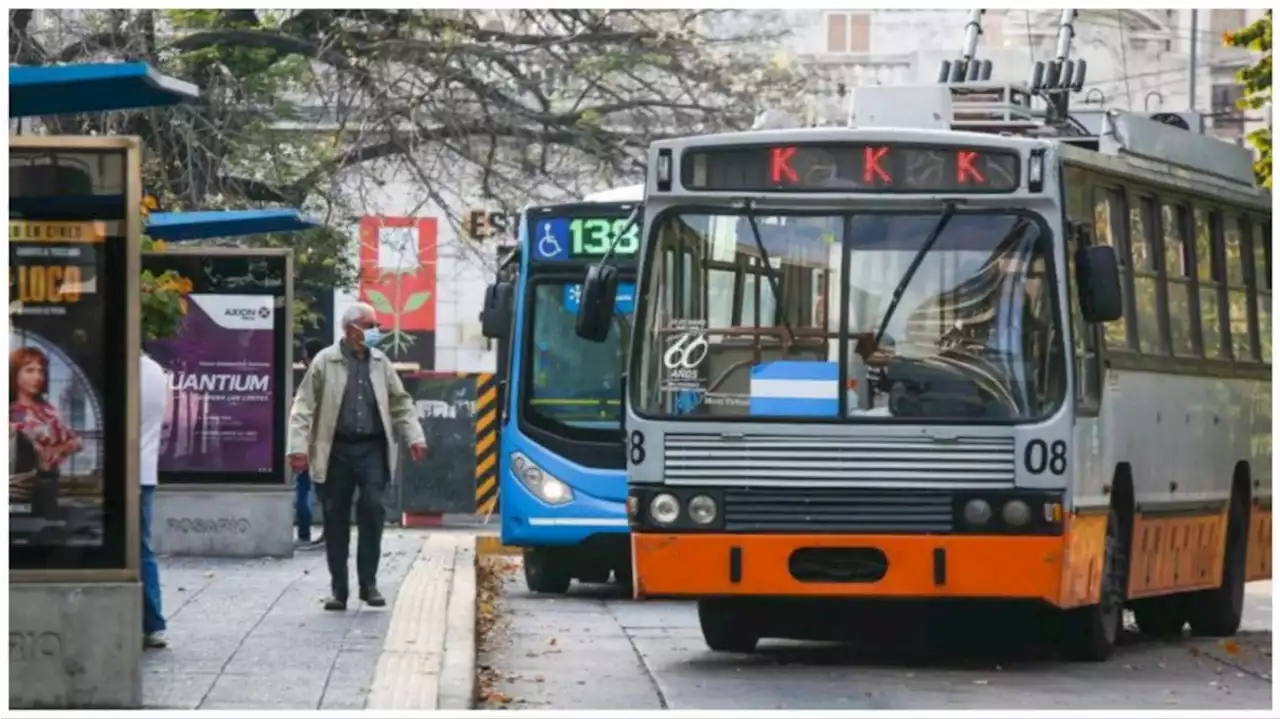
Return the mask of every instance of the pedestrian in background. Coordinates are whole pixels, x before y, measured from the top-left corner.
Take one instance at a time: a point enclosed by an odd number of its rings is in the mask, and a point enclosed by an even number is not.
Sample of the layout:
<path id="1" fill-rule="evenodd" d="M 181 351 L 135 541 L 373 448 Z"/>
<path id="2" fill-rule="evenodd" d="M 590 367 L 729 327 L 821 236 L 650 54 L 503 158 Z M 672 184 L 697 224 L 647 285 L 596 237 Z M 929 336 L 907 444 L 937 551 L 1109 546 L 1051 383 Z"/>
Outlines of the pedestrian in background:
<path id="1" fill-rule="evenodd" d="M 312 549 L 323 545 L 323 529 L 321 535 L 313 540 L 310 535 L 313 521 L 310 496 L 313 486 L 308 469 L 304 469 L 294 475 L 294 497 L 298 544 L 304 549 Z M 321 341 L 313 338 L 308 340 L 303 344 L 301 358 L 305 368 L 309 368 L 312 361 L 325 345 Z M 316 485 L 316 493 L 318 499 L 320 487 Z"/>
<path id="2" fill-rule="evenodd" d="M 359 531 L 356 564 L 360 600 L 375 608 L 387 603 L 375 586 L 385 513 L 382 497 L 394 473 L 397 459 L 396 432 L 408 444 L 413 461 L 421 461 L 426 455 L 426 443 L 413 400 L 405 390 L 388 357 L 374 346 L 381 337 L 373 307 L 365 302 L 349 306 L 341 316 L 342 339 L 315 355 L 294 397 L 290 418 L 288 450 L 291 467 L 297 472 L 309 469 L 311 479 L 319 489 L 322 501 L 326 553 L 333 592 L 323 605 L 327 611 L 343 611 L 347 607 L 351 508 L 354 500 Z"/>
<path id="3" fill-rule="evenodd" d="M 168 375 L 158 362 L 143 352 L 140 357 L 139 376 L 139 457 L 141 564 L 141 580 L 143 591 L 143 648 L 163 648 L 167 646 L 165 635 L 166 624 L 163 612 L 158 562 L 152 547 L 151 530 L 156 489 L 158 484 L 158 464 L 162 431 L 169 394 Z"/>

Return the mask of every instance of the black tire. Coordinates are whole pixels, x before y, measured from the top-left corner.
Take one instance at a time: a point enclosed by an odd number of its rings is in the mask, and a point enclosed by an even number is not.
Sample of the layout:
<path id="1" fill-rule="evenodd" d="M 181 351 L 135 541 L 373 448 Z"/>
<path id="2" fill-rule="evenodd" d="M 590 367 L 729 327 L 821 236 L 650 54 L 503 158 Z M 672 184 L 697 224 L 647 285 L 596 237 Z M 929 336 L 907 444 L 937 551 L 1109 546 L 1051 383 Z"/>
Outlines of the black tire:
<path id="1" fill-rule="evenodd" d="M 541 594 L 566 594 L 571 581 L 571 575 L 559 554 L 550 549 L 525 547 L 523 551 L 523 564 L 526 583 L 529 590 Z"/>
<path id="2" fill-rule="evenodd" d="M 1179 638 L 1187 621 L 1187 611 L 1185 597 L 1177 595 L 1140 600 L 1132 606 L 1138 630 L 1149 637 L 1162 638 Z"/>
<path id="3" fill-rule="evenodd" d="M 1244 608 L 1244 592 L 1249 525 L 1248 499 L 1242 493 L 1233 492 L 1232 501 L 1228 516 L 1227 540 L 1222 579 L 1219 587 L 1194 593 L 1187 597 L 1188 617 L 1193 635 L 1203 637 L 1231 637 L 1239 630 Z"/>
<path id="4" fill-rule="evenodd" d="M 1127 592 L 1128 556 L 1125 526 L 1121 523 L 1119 513 L 1112 506 L 1107 522 L 1100 603 L 1094 605 L 1068 610 L 1062 618 L 1062 635 L 1060 644 L 1064 657 L 1071 660 L 1099 662 L 1107 660 L 1112 653 L 1123 628 L 1123 610 Z"/>
<path id="5" fill-rule="evenodd" d="M 710 649 L 717 652 L 748 653 L 754 652 L 761 637 L 753 625 L 751 614 L 740 602 L 727 599 L 698 600 L 698 617 L 704 640 Z"/>

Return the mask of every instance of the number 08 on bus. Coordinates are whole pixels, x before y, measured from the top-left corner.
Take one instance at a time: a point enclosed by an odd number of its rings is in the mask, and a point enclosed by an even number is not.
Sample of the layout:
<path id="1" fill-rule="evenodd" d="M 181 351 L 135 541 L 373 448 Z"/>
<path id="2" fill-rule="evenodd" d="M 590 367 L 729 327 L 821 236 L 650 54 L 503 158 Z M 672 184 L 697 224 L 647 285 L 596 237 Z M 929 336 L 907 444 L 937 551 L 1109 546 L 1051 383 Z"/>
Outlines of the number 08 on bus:
<path id="1" fill-rule="evenodd" d="M 1248 151 L 1134 114 L 1114 114 L 1110 133 L 1067 140 L 1042 132 L 994 132 L 929 112 L 910 127 L 909 108 L 958 104 L 944 85 L 924 88 L 858 88 L 859 118 L 889 106 L 897 109 L 895 127 L 765 130 L 657 141 L 650 147 L 625 416 L 635 596 L 696 598 L 704 639 L 716 651 L 751 651 L 762 637 L 795 636 L 794 619 L 813 615 L 778 602 L 982 599 L 1037 605 L 1047 612 L 1068 655 L 1104 660 L 1114 647 L 1126 607 L 1146 633 L 1227 636 L 1240 626 L 1245 581 L 1270 577 L 1271 426 L 1270 199 L 1253 185 Z M 608 318 L 612 269 L 601 265 L 588 272 L 577 329 L 586 338 Z"/>

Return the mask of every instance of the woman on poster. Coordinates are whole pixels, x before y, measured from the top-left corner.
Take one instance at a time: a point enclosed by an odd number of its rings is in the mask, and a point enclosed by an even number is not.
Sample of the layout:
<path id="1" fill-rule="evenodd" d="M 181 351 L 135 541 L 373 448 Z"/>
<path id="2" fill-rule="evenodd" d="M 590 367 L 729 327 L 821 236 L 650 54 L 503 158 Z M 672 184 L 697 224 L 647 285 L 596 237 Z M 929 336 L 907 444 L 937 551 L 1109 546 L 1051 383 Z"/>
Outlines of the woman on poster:
<path id="1" fill-rule="evenodd" d="M 29 498 L 33 515 L 52 521 L 60 517 L 58 505 L 60 468 L 66 459 L 80 450 L 83 442 L 62 420 L 56 408 L 47 399 L 49 361 L 47 355 L 37 348 L 28 346 L 15 349 L 10 356 L 10 434 L 12 449 L 23 449 L 29 444 L 35 467 L 15 467 L 11 472 L 10 499 Z"/>

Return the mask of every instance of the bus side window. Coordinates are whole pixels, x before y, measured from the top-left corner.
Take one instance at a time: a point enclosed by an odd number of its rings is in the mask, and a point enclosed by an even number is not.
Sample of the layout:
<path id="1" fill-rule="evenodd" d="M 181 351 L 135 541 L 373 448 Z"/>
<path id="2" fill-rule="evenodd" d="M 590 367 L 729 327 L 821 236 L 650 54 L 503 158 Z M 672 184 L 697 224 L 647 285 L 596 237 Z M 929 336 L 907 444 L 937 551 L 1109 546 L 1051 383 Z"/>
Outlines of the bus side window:
<path id="1" fill-rule="evenodd" d="M 1271 245 L 1272 239 L 1270 222 L 1260 223 L 1260 232 L 1254 233 L 1253 253 L 1257 293 L 1257 308 L 1261 359 L 1270 364 L 1272 339 L 1271 322 L 1271 292 L 1272 286 Z"/>
<path id="2" fill-rule="evenodd" d="M 1255 332 L 1250 321 L 1250 298 L 1246 280 L 1248 260 L 1246 253 L 1249 247 L 1247 239 L 1248 228 L 1246 217 L 1223 218 L 1219 215 L 1219 221 L 1222 225 L 1223 253 L 1225 264 L 1225 293 L 1227 312 L 1227 325 L 1232 356 L 1237 361 L 1246 361 L 1256 358 L 1252 350 Z"/>
<path id="3" fill-rule="evenodd" d="M 1221 303 L 1220 295 L 1224 291 L 1222 262 L 1218 250 L 1221 246 L 1221 226 L 1220 213 L 1200 207 L 1194 209 L 1196 266 L 1201 334 L 1204 356 L 1213 359 L 1227 358 L 1227 342 L 1224 337 L 1220 311 Z"/>
<path id="4" fill-rule="evenodd" d="M 1193 356 L 1197 354 L 1193 334 L 1193 325 L 1191 297 L 1192 285 L 1190 249 L 1186 241 L 1188 225 L 1188 215 L 1186 206 L 1172 203 L 1164 203 L 1162 209 L 1165 278 L 1171 349 L 1175 355 Z"/>
<path id="5" fill-rule="evenodd" d="M 1124 313 L 1121 318 L 1102 326 L 1106 344 L 1110 348 L 1125 350 L 1129 349 L 1128 334 L 1128 323 L 1134 312 L 1130 295 L 1128 276 L 1132 271 L 1132 265 L 1128 258 L 1128 248 L 1123 236 L 1123 195 L 1114 188 L 1096 187 L 1094 194 L 1094 213 L 1093 222 L 1095 243 L 1111 246 L 1115 252 L 1120 266 Z"/>
<path id="6" fill-rule="evenodd" d="M 1155 250 L 1156 206 L 1152 197 L 1138 196 L 1130 207 L 1130 239 L 1134 283 L 1133 300 L 1140 352 L 1147 354 L 1168 354 L 1168 341 L 1162 335 L 1160 317 L 1161 294 L 1159 284 L 1159 257 Z"/>

